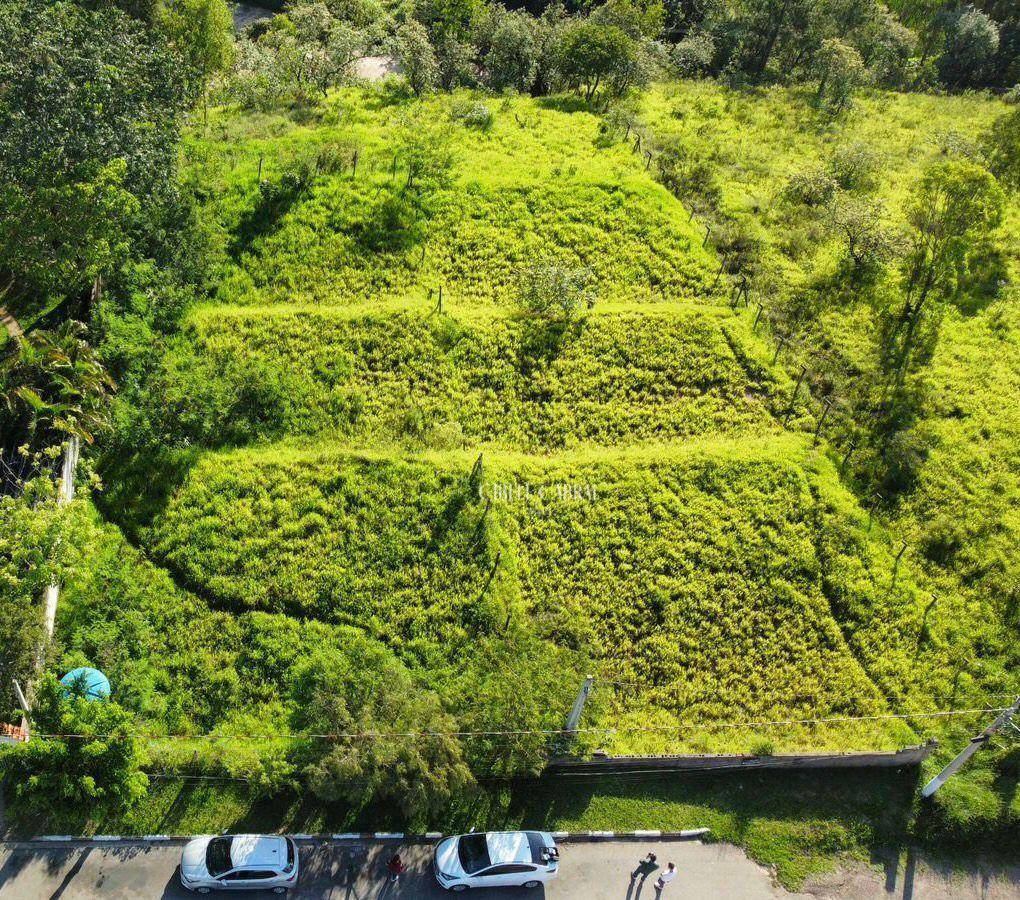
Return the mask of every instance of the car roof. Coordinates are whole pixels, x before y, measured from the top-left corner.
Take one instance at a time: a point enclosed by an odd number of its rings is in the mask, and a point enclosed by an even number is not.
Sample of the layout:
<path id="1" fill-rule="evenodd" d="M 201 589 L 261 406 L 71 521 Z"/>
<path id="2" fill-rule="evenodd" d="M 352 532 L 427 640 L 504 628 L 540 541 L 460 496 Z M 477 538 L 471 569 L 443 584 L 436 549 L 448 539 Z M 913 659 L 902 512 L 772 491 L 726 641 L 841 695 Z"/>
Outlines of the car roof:
<path id="1" fill-rule="evenodd" d="M 486 841 L 490 858 L 493 865 L 520 862 L 532 862 L 532 856 L 529 842 L 526 832 L 490 832 L 486 834 Z"/>
<path id="2" fill-rule="evenodd" d="M 230 856 L 233 866 L 237 868 L 278 868 L 286 864 L 287 857 L 286 840 L 280 836 L 236 835 L 231 839 Z"/>

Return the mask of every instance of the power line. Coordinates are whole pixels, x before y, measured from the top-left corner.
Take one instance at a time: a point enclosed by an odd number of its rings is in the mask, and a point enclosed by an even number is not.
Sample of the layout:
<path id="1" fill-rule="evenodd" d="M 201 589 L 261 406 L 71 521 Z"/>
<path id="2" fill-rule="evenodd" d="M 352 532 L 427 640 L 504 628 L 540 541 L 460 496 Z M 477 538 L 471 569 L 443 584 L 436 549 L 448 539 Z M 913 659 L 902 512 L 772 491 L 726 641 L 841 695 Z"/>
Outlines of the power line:
<path id="1" fill-rule="evenodd" d="M 1001 713 L 1006 707 L 977 707 L 965 709 L 882 714 L 859 716 L 839 716 L 815 718 L 777 720 L 686 723 L 659 726 L 585 727 L 570 731 L 562 729 L 527 729 L 509 730 L 381 732 L 377 731 L 325 733 L 229 734 L 206 733 L 200 734 L 139 735 L 145 739 L 154 741 L 173 740 L 257 740 L 270 738 L 340 740 L 372 740 L 396 738 L 463 737 L 557 736 L 582 733 L 593 734 L 653 733 L 715 729 L 761 728 L 871 721 L 942 718 L 976 714 Z M 35 732 L 35 736 L 59 739 L 107 739 L 121 736 L 115 733 L 57 733 Z"/>
<path id="2" fill-rule="evenodd" d="M 669 690 L 671 685 L 658 685 L 646 682 L 622 681 L 598 676 L 597 681 L 601 684 L 609 684 L 630 687 L 641 688 L 648 691 Z M 888 702 L 905 699 L 903 698 L 891 698 L 885 697 L 879 693 L 871 694 L 841 695 L 840 700 L 859 701 L 879 701 L 884 700 Z M 994 698 L 1003 697 L 1012 699 L 1017 696 L 1018 691 L 988 691 L 980 690 L 975 692 L 983 698 Z"/>

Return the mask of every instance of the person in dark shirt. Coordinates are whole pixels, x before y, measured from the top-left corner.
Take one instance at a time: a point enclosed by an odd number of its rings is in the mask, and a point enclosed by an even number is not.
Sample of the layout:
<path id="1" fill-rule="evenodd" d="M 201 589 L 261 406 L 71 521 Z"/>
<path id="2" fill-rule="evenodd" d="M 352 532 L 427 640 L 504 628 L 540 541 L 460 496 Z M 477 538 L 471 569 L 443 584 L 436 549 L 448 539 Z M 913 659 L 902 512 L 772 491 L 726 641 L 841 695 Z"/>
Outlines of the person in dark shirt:
<path id="1" fill-rule="evenodd" d="M 390 883 L 397 882 L 399 878 L 407 869 L 406 865 L 403 862 L 399 853 L 395 853 L 388 862 L 387 869 L 390 875 Z"/>

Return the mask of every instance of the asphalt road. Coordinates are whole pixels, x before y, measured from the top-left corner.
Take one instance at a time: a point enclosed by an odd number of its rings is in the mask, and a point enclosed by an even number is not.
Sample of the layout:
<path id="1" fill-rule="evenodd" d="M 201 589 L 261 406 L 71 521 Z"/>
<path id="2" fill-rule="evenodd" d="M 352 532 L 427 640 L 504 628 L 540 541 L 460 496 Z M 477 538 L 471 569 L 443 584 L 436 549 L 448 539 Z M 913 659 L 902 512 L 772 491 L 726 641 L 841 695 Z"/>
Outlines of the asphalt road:
<path id="1" fill-rule="evenodd" d="M 766 900 L 796 897 L 774 886 L 769 874 L 733 846 L 695 842 L 612 842 L 562 844 L 560 876 L 543 889 L 491 889 L 471 894 L 481 900 L 719 900 Z M 178 873 L 181 845 L 124 844 L 0 846 L 0 899 L 11 900 L 75 900 L 95 897 L 140 900 L 144 898 L 189 898 L 196 896 L 180 888 Z M 437 886 L 430 870 L 431 846 L 411 845 L 399 848 L 410 869 L 397 885 L 389 885 L 384 864 L 399 845 L 302 842 L 300 852 L 302 868 L 298 888 L 289 896 L 341 900 L 405 900 L 409 898 L 447 898 L 451 896 Z M 643 879 L 630 877 L 640 857 L 652 850 L 661 862 L 675 860 L 681 875 L 659 895 L 654 888 L 655 874 Z M 270 893 L 237 891 L 222 896 L 255 898 L 270 897 Z"/>

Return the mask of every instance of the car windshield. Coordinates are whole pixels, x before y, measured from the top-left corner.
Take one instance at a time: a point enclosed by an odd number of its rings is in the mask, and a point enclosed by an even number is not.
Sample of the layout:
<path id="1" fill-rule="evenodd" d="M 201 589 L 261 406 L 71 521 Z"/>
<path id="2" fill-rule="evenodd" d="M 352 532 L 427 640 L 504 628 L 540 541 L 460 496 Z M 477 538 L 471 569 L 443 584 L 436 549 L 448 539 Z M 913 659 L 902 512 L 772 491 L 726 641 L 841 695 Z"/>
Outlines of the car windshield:
<path id="1" fill-rule="evenodd" d="M 228 837 L 216 837 L 209 842 L 206 855 L 206 867 L 211 876 L 217 877 L 228 871 L 232 866 L 230 855 L 230 851 L 232 839 Z"/>
<path id="2" fill-rule="evenodd" d="M 537 832 L 526 832 L 532 861 L 536 863 L 543 864 L 547 861 L 546 855 L 546 846 L 541 834 Z"/>
<path id="3" fill-rule="evenodd" d="M 460 837 L 458 850 L 459 858 L 462 867 L 467 874 L 472 874 L 491 865 L 486 838 L 485 834 L 471 834 Z"/>

